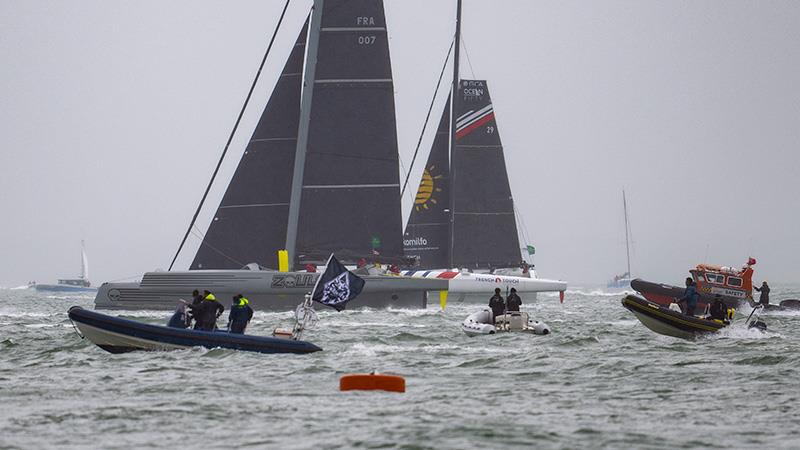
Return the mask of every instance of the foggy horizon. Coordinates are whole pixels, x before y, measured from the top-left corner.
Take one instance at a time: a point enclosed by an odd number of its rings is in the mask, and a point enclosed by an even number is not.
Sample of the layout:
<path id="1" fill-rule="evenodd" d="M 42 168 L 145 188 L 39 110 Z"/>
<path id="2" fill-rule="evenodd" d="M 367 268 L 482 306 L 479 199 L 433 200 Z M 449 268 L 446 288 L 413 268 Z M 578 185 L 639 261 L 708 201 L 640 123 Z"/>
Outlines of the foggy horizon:
<path id="1" fill-rule="evenodd" d="M 461 77 L 488 80 L 515 202 L 536 250 L 535 263 L 540 277 L 566 280 L 570 286 L 603 283 L 626 269 L 622 193 L 626 191 L 632 233 L 632 275 L 661 283 L 679 283 L 698 262 L 742 266 L 750 255 L 758 259 L 753 282 L 794 283 L 800 245 L 791 226 L 798 218 L 797 144 L 800 140 L 800 30 L 800 2 L 601 2 L 511 1 L 494 3 L 464 0 Z M 2 207 L 9 217 L 0 226 L 4 259 L 0 268 L 0 286 L 9 287 L 76 276 L 80 271 L 80 241 L 85 239 L 92 283 L 140 277 L 145 271 L 168 267 L 219 158 L 283 6 L 283 1 L 220 4 L 212 2 L 1 2 L 0 56 L 8 63 L 0 67 L 2 158 Z M 411 160 L 453 32 L 455 1 L 385 0 L 395 93 L 402 180 Z M 252 100 L 197 224 L 205 231 L 275 83 L 310 6 L 309 2 L 292 2 Z M 405 222 L 447 93 L 443 88 L 435 106 L 402 204 Z M 175 269 L 186 269 L 200 241 L 191 237 Z"/>

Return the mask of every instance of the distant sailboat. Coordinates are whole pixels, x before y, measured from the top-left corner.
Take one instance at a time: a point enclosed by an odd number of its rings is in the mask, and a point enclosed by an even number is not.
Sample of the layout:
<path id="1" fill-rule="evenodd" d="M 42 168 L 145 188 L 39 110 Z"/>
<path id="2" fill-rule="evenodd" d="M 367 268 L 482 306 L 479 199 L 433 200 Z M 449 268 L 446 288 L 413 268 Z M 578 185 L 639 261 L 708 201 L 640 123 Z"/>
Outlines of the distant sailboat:
<path id="1" fill-rule="evenodd" d="M 496 287 L 503 289 L 514 288 L 521 293 L 566 291 L 566 283 L 562 281 L 537 279 L 522 256 L 513 198 L 508 177 L 503 148 L 487 81 L 459 79 L 461 0 L 457 6 L 453 80 L 452 88 L 434 139 L 404 234 L 405 254 L 417 260 L 417 266 L 403 274 L 428 278 L 437 277 L 450 279 L 450 292 L 479 295 L 483 298 Z"/>
<path id="2" fill-rule="evenodd" d="M 628 217 L 627 204 L 625 190 L 622 191 L 623 197 L 624 225 L 625 229 L 625 237 L 627 269 L 624 273 L 614 276 L 614 278 L 608 281 L 607 286 L 609 288 L 629 288 L 632 278 L 631 274 L 630 253 L 630 244 L 629 240 L 630 232 Z"/>
<path id="3" fill-rule="evenodd" d="M 31 284 L 37 291 L 60 292 L 94 292 L 98 290 L 91 286 L 89 279 L 88 259 L 86 254 L 84 241 L 82 239 L 81 244 L 81 274 L 79 278 L 75 278 L 59 279 L 57 284 Z"/>
<path id="4" fill-rule="evenodd" d="M 98 308 L 142 309 L 172 309 L 177 298 L 187 298 L 194 289 L 209 289 L 225 302 L 238 293 L 246 293 L 252 307 L 263 309 L 292 308 L 315 283 L 319 272 L 291 270 L 305 264 L 324 263 L 332 252 L 346 264 L 362 260 L 398 264 L 404 259 L 399 181 L 399 167 L 393 82 L 383 2 L 379 0 L 315 0 L 310 17 L 302 28 L 277 83 L 188 270 L 145 273 L 140 283 L 109 283 L 102 286 L 94 302 Z M 447 289 L 447 281 L 414 279 L 387 275 L 364 275 L 365 288 L 353 305 L 425 307 L 427 291 Z M 288 268 L 279 268 L 277 253 L 284 248 L 288 254 Z M 203 205 L 202 201 L 178 250 L 179 255 Z"/>

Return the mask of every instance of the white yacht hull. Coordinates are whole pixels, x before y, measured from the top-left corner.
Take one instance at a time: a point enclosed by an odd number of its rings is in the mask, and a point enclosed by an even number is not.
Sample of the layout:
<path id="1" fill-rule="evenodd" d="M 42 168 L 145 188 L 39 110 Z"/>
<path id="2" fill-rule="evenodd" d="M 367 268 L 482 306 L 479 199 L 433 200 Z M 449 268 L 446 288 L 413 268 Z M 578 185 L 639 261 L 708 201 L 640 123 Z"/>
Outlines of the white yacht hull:
<path id="1" fill-rule="evenodd" d="M 565 292 L 568 284 L 564 281 L 504 275 L 472 273 L 440 270 L 416 271 L 404 271 L 403 275 L 416 278 L 447 280 L 450 295 L 464 296 L 465 299 L 478 298 L 482 301 L 486 301 L 492 294 L 497 287 L 504 293 L 514 287 L 519 295 L 530 300 L 539 292 Z"/>

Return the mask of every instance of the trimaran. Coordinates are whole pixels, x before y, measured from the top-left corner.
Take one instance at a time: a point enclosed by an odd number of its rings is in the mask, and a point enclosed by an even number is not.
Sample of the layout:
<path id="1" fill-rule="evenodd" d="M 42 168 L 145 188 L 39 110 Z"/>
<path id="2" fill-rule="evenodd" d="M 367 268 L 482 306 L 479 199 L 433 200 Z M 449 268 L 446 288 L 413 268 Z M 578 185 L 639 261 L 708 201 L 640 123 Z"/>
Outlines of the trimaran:
<path id="1" fill-rule="evenodd" d="M 514 204 L 509 182 L 502 145 L 487 81 L 460 79 L 459 62 L 461 34 L 461 0 L 457 1 L 451 91 L 447 100 L 422 177 L 404 235 L 405 252 L 419 262 L 419 267 L 402 272 L 407 276 L 450 279 L 449 292 L 463 298 L 476 296 L 484 300 L 497 287 L 506 290 L 513 288 L 529 299 L 538 292 L 560 292 L 563 298 L 566 282 L 535 278 L 535 271 L 523 261 L 517 227 Z"/>
<path id="2" fill-rule="evenodd" d="M 312 10 L 298 37 L 276 85 L 189 268 L 183 271 L 146 272 L 139 283 L 103 283 L 94 302 L 98 308 L 125 309 L 171 309 L 178 298 L 186 298 L 193 289 L 210 289 L 224 302 L 237 293 L 246 293 L 253 307 L 262 309 L 291 308 L 316 283 L 318 273 L 293 269 L 308 263 L 322 263 L 331 252 L 345 262 L 363 261 L 406 266 L 412 253 L 403 244 L 398 153 L 393 83 L 383 1 L 314 0 Z M 566 283 L 532 278 L 429 270 L 406 276 L 376 274 L 363 276 L 366 287 L 352 306 L 426 306 L 428 291 L 474 292 L 484 297 L 498 285 L 517 288 L 519 292 L 565 291 Z M 478 212 L 470 217 L 466 198 L 453 195 L 449 259 L 460 254 L 460 249 L 491 256 L 466 265 L 457 257 L 438 267 L 464 267 L 486 269 L 520 261 L 519 244 L 499 137 L 494 133 L 496 151 L 485 151 L 504 173 L 507 208 L 497 216 L 510 214 L 510 220 L 486 221 L 490 215 Z M 477 163 L 458 154 L 486 133 L 470 133 L 451 128 L 453 170 L 450 179 L 471 176 L 467 166 Z M 453 109 L 492 106 L 484 82 L 461 80 L 472 88 L 483 82 L 483 89 L 473 102 L 456 101 Z M 460 236 L 479 232 L 488 238 L 486 247 L 462 246 Z M 496 236 L 512 235 L 517 257 L 497 259 L 504 241 Z M 276 254 L 284 248 L 288 253 L 288 266 L 282 271 L 263 269 L 275 266 Z M 179 248 L 180 253 L 214 180 L 213 176 Z M 460 118 L 470 132 L 475 130 L 472 113 Z M 469 92 L 453 82 L 452 98 Z M 477 121 L 483 126 L 489 121 L 483 111 Z M 272 38 L 279 32 L 287 2 Z M 454 80 L 458 80 L 458 67 L 455 63 Z M 456 116 L 446 123 L 461 123 Z"/>

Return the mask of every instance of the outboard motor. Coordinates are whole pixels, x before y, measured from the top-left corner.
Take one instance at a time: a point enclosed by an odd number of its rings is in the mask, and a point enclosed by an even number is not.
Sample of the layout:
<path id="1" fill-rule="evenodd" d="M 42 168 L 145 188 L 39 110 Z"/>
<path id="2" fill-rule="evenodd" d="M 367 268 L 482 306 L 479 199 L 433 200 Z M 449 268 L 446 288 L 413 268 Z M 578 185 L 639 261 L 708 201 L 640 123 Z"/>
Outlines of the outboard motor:
<path id="1" fill-rule="evenodd" d="M 749 323 L 748 328 L 749 329 L 754 328 L 759 330 L 760 331 L 765 332 L 767 329 L 767 324 L 763 321 L 759 319 L 756 319 L 756 320 Z"/>

